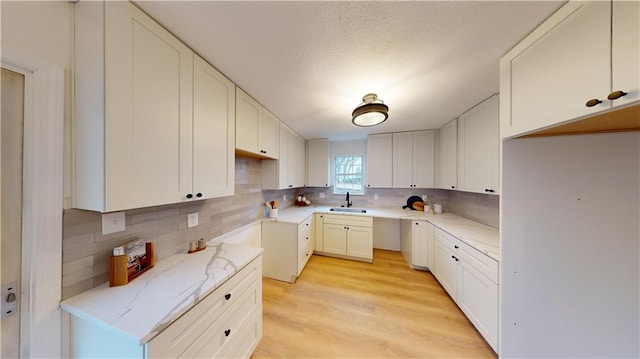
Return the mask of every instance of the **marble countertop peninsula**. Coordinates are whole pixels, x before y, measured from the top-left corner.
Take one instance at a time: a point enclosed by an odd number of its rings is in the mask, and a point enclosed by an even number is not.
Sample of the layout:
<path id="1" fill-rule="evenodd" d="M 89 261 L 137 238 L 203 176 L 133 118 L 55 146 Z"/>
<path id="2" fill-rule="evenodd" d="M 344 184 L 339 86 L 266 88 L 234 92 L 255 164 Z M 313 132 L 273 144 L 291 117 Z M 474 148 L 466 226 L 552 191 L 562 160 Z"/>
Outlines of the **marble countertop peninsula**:
<path id="1" fill-rule="evenodd" d="M 210 241 L 205 250 L 190 254 L 177 254 L 156 263 L 154 267 L 125 286 L 110 287 L 107 283 L 60 302 L 61 308 L 73 315 L 122 333 L 138 340 L 141 345 L 149 341 L 168 325 L 174 321 L 262 253 L 263 248 Z"/>
<path id="2" fill-rule="evenodd" d="M 356 216 L 365 216 L 377 218 L 381 218 L 415 220 L 420 220 L 427 221 L 439 228 L 500 262 L 499 230 L 494 228 L 457 215 L 452 213 L 447 212 L 440 214 L 430 214 L 420 211 L 416 211 L 407 209 L 367 208 L 365 213 L 336 212 L 330 211 L 331 207 L 325 206 L 308 206 L 306 207 L 289 207 L 278 212 L 277 222 L 294 223 L 296 224 L 301 222 L 310 215 L 316 213 L 334 214 Z"/>

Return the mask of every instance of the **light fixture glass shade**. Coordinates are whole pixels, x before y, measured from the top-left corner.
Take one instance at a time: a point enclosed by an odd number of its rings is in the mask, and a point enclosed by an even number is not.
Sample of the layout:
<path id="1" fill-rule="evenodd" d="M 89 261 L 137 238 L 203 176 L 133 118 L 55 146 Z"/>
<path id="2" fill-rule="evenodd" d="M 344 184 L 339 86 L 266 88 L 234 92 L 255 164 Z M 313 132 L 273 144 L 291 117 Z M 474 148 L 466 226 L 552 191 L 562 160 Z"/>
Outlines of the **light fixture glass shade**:
<path id="1" fill-rule="evenodd" d="M 381 102 L 377 102 L 377 94 L 368 94 L 363 97 L 363 103 L 352 112 L 352 124 L 363 127 L 368 127 L 377 125 L 387 120 L 389 107 Z"/>

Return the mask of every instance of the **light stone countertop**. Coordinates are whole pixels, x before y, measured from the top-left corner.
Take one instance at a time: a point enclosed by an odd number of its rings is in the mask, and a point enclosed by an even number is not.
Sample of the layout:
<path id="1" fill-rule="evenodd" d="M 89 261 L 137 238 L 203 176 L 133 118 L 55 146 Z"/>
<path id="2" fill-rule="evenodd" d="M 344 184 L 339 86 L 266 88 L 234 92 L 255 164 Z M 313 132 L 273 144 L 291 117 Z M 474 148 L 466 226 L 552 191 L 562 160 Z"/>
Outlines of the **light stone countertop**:
<path id="1" fill-rule="evenodd" d="M 293 206 L 285 209 L 279 210 L 277 222 L 293 223 L 297 224 L 301 222 L 313 213 L 319 213 L 358 216 L 365 216 L 377 218 L 381 218 L 415 220 L 422 220 L 427 221 L 439 228 L 500 262 L 499 230 L 494 228 L 457 215 L 447 212 L 440 214 L 430 214 L 420 211 L 415 211 L 407 209 L 393 209 L 367 208 L 365 213 L 332 212 L 328 206 L 317 206 L 297 207 Z M 264 220 L 271 220 L 267 218 Z"/>
<path id="2" fill-rule="evenodd" d="M 190 254 L 177 254 L 156 263 L 154 267 L 125 286 L 110 287 L 108 282 L 61 302 L 60 307 L 71 314 L 134 338 L 142 345 L 150 340 L 169 324 L 174 321 L 262 253 L 263 248 L 210 241 L 206 244 L 208 249 Z"/>

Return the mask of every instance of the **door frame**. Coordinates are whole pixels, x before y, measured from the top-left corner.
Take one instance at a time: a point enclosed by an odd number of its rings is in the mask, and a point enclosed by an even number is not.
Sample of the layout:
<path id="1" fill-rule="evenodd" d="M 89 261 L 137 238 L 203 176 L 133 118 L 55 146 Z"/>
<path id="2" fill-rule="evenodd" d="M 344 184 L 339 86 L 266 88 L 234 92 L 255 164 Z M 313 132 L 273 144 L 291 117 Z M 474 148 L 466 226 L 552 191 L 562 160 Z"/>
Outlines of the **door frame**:
<path id="1" fill-rule="evenodd" d="M 61 311 L 59 305 L 61 299 L 62 271 L 63 160 L 64 122 L 64 68 L 60 66 L 3 45 L 1 51 L 1 61 L 2 67 L 25 75 L 23 165 L 22 256 L 20 310 L 20 356 L 24 358 L 33 357 L 61 357 Z"/>

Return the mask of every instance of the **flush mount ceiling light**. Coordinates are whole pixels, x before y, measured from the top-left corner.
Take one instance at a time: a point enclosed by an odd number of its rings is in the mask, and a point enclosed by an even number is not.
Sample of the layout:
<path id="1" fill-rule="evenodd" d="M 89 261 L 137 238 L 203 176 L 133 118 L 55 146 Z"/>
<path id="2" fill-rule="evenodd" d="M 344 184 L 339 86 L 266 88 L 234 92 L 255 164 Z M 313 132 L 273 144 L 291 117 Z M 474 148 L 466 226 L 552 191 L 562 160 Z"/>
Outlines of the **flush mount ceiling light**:
<path id="1" fill-rule="evenodd" d="M 363 97 L 363 103 L 352 111 L 352 123 L 357 126 L 368 127 L 377 125 L 387 120 L 389 107 L 383 103 L 382 100 L 378 100 L 377 94 L 370 93 Z"/>

